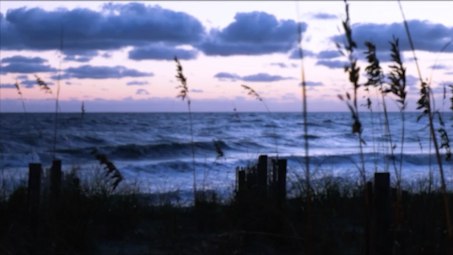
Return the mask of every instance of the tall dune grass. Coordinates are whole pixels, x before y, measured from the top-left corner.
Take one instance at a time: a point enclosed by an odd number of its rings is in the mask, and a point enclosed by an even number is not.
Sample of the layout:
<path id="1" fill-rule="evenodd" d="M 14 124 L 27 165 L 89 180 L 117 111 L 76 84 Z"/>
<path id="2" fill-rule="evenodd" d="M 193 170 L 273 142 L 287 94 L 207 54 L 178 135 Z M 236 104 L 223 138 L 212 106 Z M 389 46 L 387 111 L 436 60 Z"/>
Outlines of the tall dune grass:
<path id="1" fill-rule="evenodd" d="M 259 93 L 249 86 L 245 85 L 241 85 L 241 87 L 249 93 L 247 94 L 261 102 L 265 106 L 266 110 L 269 115 L 269 116 L 273 122 L 272 125 L 274 135 L 274 139 L 276 152 L 277 159 L 278 157 L 278 143 L 277 136 L 275 119 L 274 119 L 270 110 L 263 98 L 258 94 Z"/>
<path id="2" fill-rule="evenodd" d="M 192 160 L 193 183 L 194 202 L 198 201 L 197 200 L 197 186 L 196 182 L 195 161 L 195 152 L 193 134 L 192 114 L 191 107 L 191 101 L 188 95 L 189 89 L 188 90 L 187 79 L 183 73 L 183 69 L 179 61 L 175 55 L 174 60 L 176 62 L 177 68 L 177 73 L 176 77 L 179 82 L 182 83 L 175 88 L 180 89 L 179 93 L 177 97 L 187 101 L 189 117 L 190 127 L 191 142 Z"/>
<path id="3" fill-rule="evenodd" d="M 311 218 L 312 210 L 312 203 L 312 199 L 310 179 L 310 172 L 309 149 L 308 131 L 307 104 L 307 94 L 305 74 L 304 61 L 303 49 L 302 44 L 302 32 L 298 5 L 296 5 L 297 14 L 298 18 L 297 30 L 298 40 L 298 51 L 301 64 L 301 76 L 302 92 L 302 111 L 304 127 L 304 137 L 305 159 L 305 170 L 306 192 L 306 206 L 307 210 L 306 214 L 307 220 L 307 243 L 306 241 L 308 254 L 313 254 L 312 239 L 312 216 Z"/>
<path id="4" fill-rule="evenodd" d="M 420 94 L 420 98 L 417 103 L 418 105 L 417 109 L 423 109 L 423 113 L 419 116 L 417 120 L 426 115 L 428 116 L 429 126 L 431 137 L 434 147 L 439 168 L 440 178 L 443 195 L 445 210 L 446 222 L 448 233 L 450 251 L 450 254 L 453 254 L 453 232 L 450 213 L 449 202 L 448 200 L 445 182 L 444 172 L 438 144 L 434 127 L 433 118 L 433 114 L 431 104 L 431 91 L 430 84 L 425 82 L 423 79 L 416 55 L 415 51 L 415 47 L 413 43 L 408 24 L 406 20 L 402 6 L 400 0 L 398 0 L 399 7 L 402 15 L 405 29 L 406 33 L 414 58 L 419 78 L 421 85 Z"/>
<path id="5" fill-rule="evenodd" d="M 57 133 L 58 127 L 57 128 L 58 122 L 59 101 L 60 90 L 61 70 L 61 68 L 63 60 L 63 47 L 64 39 L 63 41 L 64 31 L 63 22 L 61 25 L 60 46 L 60 52 L 59 56 L 60 60 L 58 71 L 57 84 L 57 88 L 55 106 L 54 130 L 53 154 L 53 158 L 55 159 L 56 155 Z"/>

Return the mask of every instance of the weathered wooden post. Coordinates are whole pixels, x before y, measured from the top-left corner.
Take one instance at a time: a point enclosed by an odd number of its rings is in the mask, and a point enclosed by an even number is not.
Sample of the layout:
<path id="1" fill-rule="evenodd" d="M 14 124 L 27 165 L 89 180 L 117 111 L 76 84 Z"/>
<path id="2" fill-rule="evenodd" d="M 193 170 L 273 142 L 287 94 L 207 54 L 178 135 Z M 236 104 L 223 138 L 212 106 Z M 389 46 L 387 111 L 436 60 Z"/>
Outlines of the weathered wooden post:
<path id="1" fill-rule="evenodd" d="M 240 194 L 244 193 L 245 189 L 245 172 L 244 170 L 240 170 L 238 173 L 238 191 Z"/>
<path id="2" fill-rule="evenodd" d="M 239 172 L 240 168 L 238 167 L 236 167 L 235 172 L 235 190 L 238 191 L 239 189 Z"/>
<path id="3" fill-rule="evenodd" d="M 393 241 L 391 229 L 391 210 L 390 187 L 390 174 L 384 172 L 382 173 L 375 173 L 374 180 L 374 190 L 375 226 L 375 233 L 374 237 L 375 243 L 375 250 L 377 254 L 392 254 L 392 247 Z"/>
<path id="4" fill-rule="evenodd" d="M 274 202 L 278 202 L 278 194 L 277 185 L 278 167 L 278 163 L 277 159 L 271 158 L 270 159 L 270 171 L 268 175 L 268 193 L 269 197 L 271 197 Z"/>
<path id="5" fill-rule="evenodd" d="M 367 182 L 366 185 L 365 189 L 366 203 L 365 214 L 366 212 L 366 220 L 365 224 L 366 228 L 366 235 L 365 233 L 366 241 L 365 239 L 366 245 L 366 249 L 365 253 L 366 255 L 370 255 L 372 250 L 373 244 L 372 237 L 373 219 L 372 215 L 373 209 L 373 186 L 372 182 Z"/>
<path id="6" fill-rule="evenodd" d="M 246 187 L 246 171 L 238 167 L 236 169 L 236 197 L 239 203 L 242 203 Z"/>
<path id="7" fill-rule="evenodd" d="M 266 197 L 267 192 L 267 173 L 268 163 L 268 159 L 267 155 L 260 155 L 258 161 L 257 183 L 258 189 L 261 196 Z"/>
<path id="8" fill-rule="evenodd" d="M 33 235 L 37 236 L 37 229 L 39 218 L 40 195 L 41 177 L 42 171 L 41 164 L 37 163 L 30 163 L 29 166 L 28 192 L 28 211 L 31 230 Z"/>
<path id="9" fill-rule="evenodd" d="M 50 215 L 52 219 L 53 220 L 57 215 L 59 205 L 60 201 L 61 183 L 62 179 L 61 164 L 61 160 L 53 160 L 53 161 L 50 174 L 50 196 L 49 203 Z"/>
<path id="10" fill-rule="evenodd" d="M 279 159 L 278 162 L 277 184 L 278 204 L 282 205 L 285 203 L 286 199 L 286 182 L 287 164 L 287 160 L 285 159 Z"/>

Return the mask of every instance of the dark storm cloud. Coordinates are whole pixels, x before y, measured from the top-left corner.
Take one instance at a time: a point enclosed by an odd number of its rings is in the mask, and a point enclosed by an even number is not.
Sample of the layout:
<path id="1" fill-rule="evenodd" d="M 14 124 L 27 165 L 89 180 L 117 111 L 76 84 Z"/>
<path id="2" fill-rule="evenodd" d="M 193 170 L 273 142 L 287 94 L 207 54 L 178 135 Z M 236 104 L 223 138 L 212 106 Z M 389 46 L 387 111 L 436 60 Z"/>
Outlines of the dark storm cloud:
<path id="1" fill-rule="evenodd" d="M 170 47 L 162 45 L 153 45 L 151 46 L 135 48 L 129 52 L 129 59 L 138 60 L 173 60 L 175 56 L 182 60 L 192 60 L 197 58 L 198 52 L 195 50 L 191 50 L 177 49 L 173 47 Z"/>
<path id="2" fill-rule="evenodd" d="M 250 82 L 272 82 L 284 80 L 291 80 L 295 78 L 289 77 L 285 77 L 278 75 L 272 75 L 265 73 L 260 73 L 251 75 L 243 76 L 242 77 L 238 75 L 229 73 L 222 72 L 215 75 L 214 78 L 218 78 L 221 81 L 229 80 L 232 81 L 240 80 Z"/>
<path id="3" fill-rule="evenodd" d="M 47 62 L 47 60 L 39 57 L 28 57 L 18 55 L 14 56 L 1 59 L 1 63 L 18 63 L 35 64 L 42 64 L 46 62 Z"/>
<path id="4" fill-rule="evenodd" d="M 392 36 L 395 35 L 399 40 L 400 50 L 409 52 L 410 48 L 403 23 L 382 24 L 368 23 L 361 23 L 352 25 L 352 36 L 360 50 L 366 49 L 364 42 L 369 41 L 375 44 L 377 51 L 388 51 L 390 47 L 389 41 L 393 41 Z M 410 20 L 408 23 L 415 49 L 430 52 L 439 52 L 444 45 L 453 39 L 453 28 L 445 26 L 439 23 L 435 24 L 428 21 Z M 343 43 L 344 39 L 344 35 L 337 35 L 332 37 L 333 42 Z M 453 52 L 453 47 L 449 47 L 444 50 L 447 52 Z"/>
<path id="5" fill-rule="evenodd" d="M 183 12 L 177 12 L 156 6 L 149 6 L 140 3 L 114 4 L 104 4 L 103 12 L 99 12 L 85 8 L 77 8 L 72 10 L 60 9 L 49 11 L 39 8 L 21 8 L 8 10 L 5 16 L 1 15 L 0 32 L 2 50 L 52 50 L 59 49 L 63 29 L 64 51 L 76 50 L 81 51 L 77 55 L 85 55 L 82 51 L 117 49 L 128 46 L 141 46 L 154 42 L 163 42 L 177 44 L 192 44 L 200 41 L 205 32 L 201 23 L 194 17 Z"/>
<path id="6" fill-rule="evenodd" d="M 227 56 L 238 55 L 259 55 L 275 53 L 284 53 L 290 50 L 297 42 L 297 23 L 292 20 L 277 20 L 275 16 L 264 12 L 254 12 L 246 13 L 237 13 L 234 18 L 236 20 L 221 30 L 215 29 L 211 30 L 205 41 L 198 47 L 204 54 L 209 55 Z M 301 23 L 301 31 L 305 32 L 307 27 L 307 23 Z"/>
<path id="7" fill-rule="evenodd" d="M 63 53 L 68 61 L 86 62 L 98 54 L 98 50 L 116 50 L 129 46 L 135 47 L 129 54 L 130 58 L 135 60 L 146 59 L 169 60 L 178 55 L 180 59 L 195 59 L 197 55 L 197 50 L 185 50 L 173 48 L 179 45 L 191 45 L 207 55 L 225 56 L 242 55 L 259 55 L 277 53 L 286 53 L 295 46 L 297 39 L 297 23 L 292 20 L 277 20 L 275 16 L 264 12 L 236 13 L 234 22 L 222 29 L 212 29 L 208 35 L 198 19 L 186 13 L 173 11 L 156 6 L 151 6 L 140 3 L 130 3 L 124 4 L 110 3 L 104 5 L 102 11 L 96 11 L 85 8 L 77 8 L 72 10 L 60 9 L 49 11 L 39 8 L 20 8 L 8 10 L 6 14 L 0 16 L 0 37 L 2 50 L 59 50 L 62 38 L 64 43 Z M 300 23 L 302 32 L 306 31 L 307 23 Z M 156 44 L 162 45 L 157 48 Z"/>
<path id="8" fill-rule="evenodd" d="M 133 69 L 129 69 L 123 66 L 108 67 L 106 66 L 98 66 L 84 65 L 79 67 L 65 69 L 64 73 L 61 77 L 61 79 L 75 78 L 82 79 L 90 78 L 91 79 L 105 79 L 112 78 L 117 79 L 125 77 L 149 77 L 155 75 L 152 73 L 141 72 Z M 57 76 L 53 76 L 52 79 L 57 79 Z"/>

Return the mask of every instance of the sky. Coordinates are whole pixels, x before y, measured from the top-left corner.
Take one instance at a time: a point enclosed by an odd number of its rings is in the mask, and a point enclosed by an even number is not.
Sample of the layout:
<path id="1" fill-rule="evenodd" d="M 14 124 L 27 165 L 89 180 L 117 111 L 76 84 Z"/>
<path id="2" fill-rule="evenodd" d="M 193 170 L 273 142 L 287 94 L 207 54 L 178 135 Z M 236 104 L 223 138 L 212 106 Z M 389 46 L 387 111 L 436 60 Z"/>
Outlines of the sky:
<path id="1" fill-rule="evenodd" d="M 23 112 L 22 99 L 29 112 L 54 111 L 58 86 L 61 112 L 79 112 L 83 100 L 86 112 L 179 112 L 187 110 L 187 103 L 178 98 L 175 56 L 179 59 L 186 77 L 193 112 L 230 112 L 235 108 L 240 112 L 267 110 L 262 103 L 248 95 L 241 85 L 250 86 L 263 98 L 271 111 L 301 111 L 301 62 L 298 52 L 298 23 L 301 27 L 309 111 L 348 111 L 346 105 L 338 99 L 338 94 L 352 93 L 352 87 L 344 70 L 348 58 L 338 53 L 335 42 L 344 43 L 342 21 L 346 18 L 344 1 L 249 1 L 199 1 L 115 2 L 70 1 L 0 1 L 0 8 L 0 112 Z M 397 1 L 350 1 L 349 8 L 353 39 L 357 44 L 356 55 L 361 71 L 359 84 L 368 82 L 364 70 L 367 65 L 365 41 L 374 43 L 383 70 L 388 73 L 391 63 L 389 42 L 393 36 L 398 37 L 407 74 L 408 110 L 415 110 L 420 91 L 415 62 L 405 33 L 402 16 Z M 436 100 L 442 101 L 443 85 L 453 84 L 453 44 L 440 53 L 441 48 L 453 39 L 453 21 L 450 17 L 453 5 L 452 1 L 401 1 L 413 39 L 423 79 L 432 79 L 432 87 L 437 96 Z M 53 93 L 46 93 L 37 85 L 35 75 L 47 83 Z M 389 100 L 390 110 L 397 110 L 396 105 Z M 17 82 L 20 86 L 21 96 L 13 85 Z M 368 94 L 361 90 L 359 95 L 361 100 Z M 377 96 L 372 88 L 372 95 Z"/>

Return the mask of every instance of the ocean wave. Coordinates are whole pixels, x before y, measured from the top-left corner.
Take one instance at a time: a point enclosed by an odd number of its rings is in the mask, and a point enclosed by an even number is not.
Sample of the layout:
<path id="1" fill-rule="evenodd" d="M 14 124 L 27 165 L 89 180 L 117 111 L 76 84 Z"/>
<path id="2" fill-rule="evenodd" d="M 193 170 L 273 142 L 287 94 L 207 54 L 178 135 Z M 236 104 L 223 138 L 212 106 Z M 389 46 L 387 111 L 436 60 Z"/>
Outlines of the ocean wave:
<path id="1" fill-rule="evenodd" d="M 191 154 L 192 144 L 190 143 L 178 143 L 175 142 L 171 143 L 147 144 L 142 145 L 138 144 L 124 144 L 112 146 L 88 147 L 72 149 L 58 149 L 57 153 L 65 153 L 83 156 L 90 155 L 95 148 L 101 152 L 106 154 L 110 157 L 120 159 L 143 159 L 147 158 L 152 159 L 169 158 L 183 156 L 187 156 Z M 196 154 L 200 152 L 200 150 L 206 151 L 210 151 L 214 154 L 216 151 L 213 142 L 193 142 Z M 221 149 L 226 150 L 231 149 L 225 142 L 220 140 L 219 143 Z"/>
<path id="2" fill-rule="evenodd" d="M 312 122 L 307 122 L 307 126 L 317 127 L 321 127 L 322 125 Z M 300 125 L 304 125 L 304 122 L 298 122 L 295 124 Z"/>
<path id="3" fill-rule="evenodd" d="M 306 136 L 309 140 L 313 140 L 321 138 L 322 137 L 315 135 L 311 135 L 309 134 Z M 305 136 L 306 135 L 302 134 L 297 137 L 300 139 L 304 139 L 305 137 Z"/>
<path id="4" fill-rule="evenodd" d="M 333 164 L 338 165 L 354 163 L 360 163 L 360 153 L 349 153 L 347 154 L 325 155 L 318 155 L 310 156 L 310 162 L 313 164 Z M 433 165 L 437 164 L 436 158 L 435 154 L 409 153 L 404 153 L 402 157 L 403 159 L 403 169 L 408 167 L 407 164 L 410 164 L 416 166 L 427 166 L 431 163 Z M 369 153 L 363 153 L 363 156 L 366 163 L 374 163 L 375 156 L 382 164 L 384 157 L 391 165 L 393 159 L 391 154 L 377 153 L 367 152 Z M 287 157 L 281 157 L 290 160 L 299 162 L 305 158 L 301 155 L 292 155 Z M 401 157 L 400 153 L 395 153 L 394 156 L 395 162 L 399 164 Z M 449 164 L 446 160 L 446 154 L 441 154 L 443 164 Z"/>

